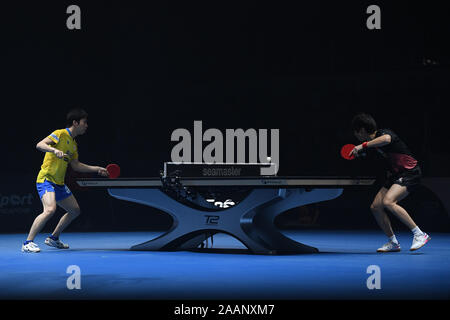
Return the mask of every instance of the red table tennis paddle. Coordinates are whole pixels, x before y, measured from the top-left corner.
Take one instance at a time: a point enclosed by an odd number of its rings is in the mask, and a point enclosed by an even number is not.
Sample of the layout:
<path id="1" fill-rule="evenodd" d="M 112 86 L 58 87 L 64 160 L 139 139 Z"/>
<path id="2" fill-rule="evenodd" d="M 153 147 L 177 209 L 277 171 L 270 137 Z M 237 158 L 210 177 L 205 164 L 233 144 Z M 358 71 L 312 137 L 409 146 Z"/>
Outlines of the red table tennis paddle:
<path id="1" fill-rule="evenodd" d="M 351 151 L 355 148 L 355 145 L 351 144 L 345 144 L 341 149 L 341 156 L 345 159 L 349 160 L 353 160 L 355 157 L 355 155 L 350 155 Z"/>
<path id="2" fill-rule="evenodd" d="M 115 164 L 108 164 L 106 168 L 109 174 L 109 178 L 114 179 L 120 176 L 120 169 L 119 165 Z"/>

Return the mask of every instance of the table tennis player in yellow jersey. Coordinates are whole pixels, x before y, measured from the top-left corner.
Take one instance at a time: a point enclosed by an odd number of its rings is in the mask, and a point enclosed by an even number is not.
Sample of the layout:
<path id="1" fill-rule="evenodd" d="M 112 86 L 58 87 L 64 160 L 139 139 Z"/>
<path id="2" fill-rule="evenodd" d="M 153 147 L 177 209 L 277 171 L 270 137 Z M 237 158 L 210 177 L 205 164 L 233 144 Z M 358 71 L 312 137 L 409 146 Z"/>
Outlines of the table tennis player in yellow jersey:
<path id="1" fill-rule="evenodd" d="M 105 168 L 97 166 L 92 166 L 81 163 L 78 159 L 77 143 L 74 138 L 85 133 L 88 127 L 87 120 L 88 115 L 83 109 L 73 109 L 67 115 L 67 128 L 56 130 L 37 144 L 36 148 L 45 153 L 45 157 L 37 178 L 36 185 L 43 207 L 43 212 L 35 218 L 26 241 L 22 244 L 22 252 L 40 252 L 38 245 L 34 242 L 34 238 L 42 229 L 46 223 L 56 211 L 57 205 L 64 209 L 66 212 L 62 217 L 51 235 L 45 240 L 45 244 L 61 249 L 66 249 L 70 247 L 59 240 L 60 233 L 80 214 L 80 208 L 74 196 L 64 182 L 66 171 L 69 164 L 74 171 L 88 173 L 96 173 L 102 176 L 108 176 L 108 172 Z"/>

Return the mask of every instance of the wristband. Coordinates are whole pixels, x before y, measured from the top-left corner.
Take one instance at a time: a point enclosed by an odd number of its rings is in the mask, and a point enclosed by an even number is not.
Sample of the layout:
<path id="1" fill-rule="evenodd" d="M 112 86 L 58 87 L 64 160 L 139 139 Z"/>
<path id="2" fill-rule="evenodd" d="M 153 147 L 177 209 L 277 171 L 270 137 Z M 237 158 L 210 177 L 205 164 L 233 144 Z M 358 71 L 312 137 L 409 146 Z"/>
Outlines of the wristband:
<path id="1" fill-rule="evenodd" d="M 365 149 L 368 147 L 368 142 L 364 142 L 362 145 L 362 148 Z"/>

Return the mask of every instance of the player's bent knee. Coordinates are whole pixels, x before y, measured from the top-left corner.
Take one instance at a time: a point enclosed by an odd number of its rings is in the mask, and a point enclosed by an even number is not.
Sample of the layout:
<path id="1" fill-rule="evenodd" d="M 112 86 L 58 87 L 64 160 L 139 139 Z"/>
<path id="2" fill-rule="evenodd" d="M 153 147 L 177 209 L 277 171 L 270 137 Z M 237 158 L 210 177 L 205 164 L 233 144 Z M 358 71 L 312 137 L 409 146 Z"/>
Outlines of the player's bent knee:
<path id="1" fill-rule="evenodd" d="M 370 209 L 372 212 L 373 213 L 378 213 L 381 209 L 382 211 L 383 207 L 382 203 L 372 203 L 370 207 Z"/>
<path id="2" fill-rule="evenodd" d="M 393 206 L 394 204 L 395 206 L 395 201 L 389 198 L 385 197 L 383 200 L 383 205 L 385 208 L 389 208 Z"/>
<path id="3" fill-rule="evenodd" d="M 79 207 L 73 209 L 69 212 L 70 214 L 73 218 L 74 218 L 78 217 L 81 213 L 81 211 Z"/>
<path id="4" fill-rule="evenodd" d="M 56 211 L 56 205 L 55 207 L 51 206 L 50 207 L 46 207 L 44 210 L 42 214 L 47 217 L 49 217 L 53 216 L 53 215 Z"/>

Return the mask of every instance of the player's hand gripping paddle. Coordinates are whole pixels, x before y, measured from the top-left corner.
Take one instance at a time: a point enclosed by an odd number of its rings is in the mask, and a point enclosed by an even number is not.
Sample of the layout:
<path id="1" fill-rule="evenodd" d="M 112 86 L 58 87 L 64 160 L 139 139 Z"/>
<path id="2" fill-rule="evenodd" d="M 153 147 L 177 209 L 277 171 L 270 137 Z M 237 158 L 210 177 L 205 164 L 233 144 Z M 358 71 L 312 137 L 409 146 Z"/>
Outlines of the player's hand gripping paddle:
<path id="1" fill-rule="evenodd" d="M 355 157 L 355 155 L 354 154 L 350 154 L 355 147 L 355 145 L 351 144 L 345 144 L 341 149 L 341 156 L 345 159 L 349 160 L 353 160 Z"/>
<path id="2" fill-rule="evenodd" d="M 119 177 L 120 175 L 120 167 L 116 164 L 108 164 L 106 168 L 109 174 L 109 178 L 114 179 Z"/>

